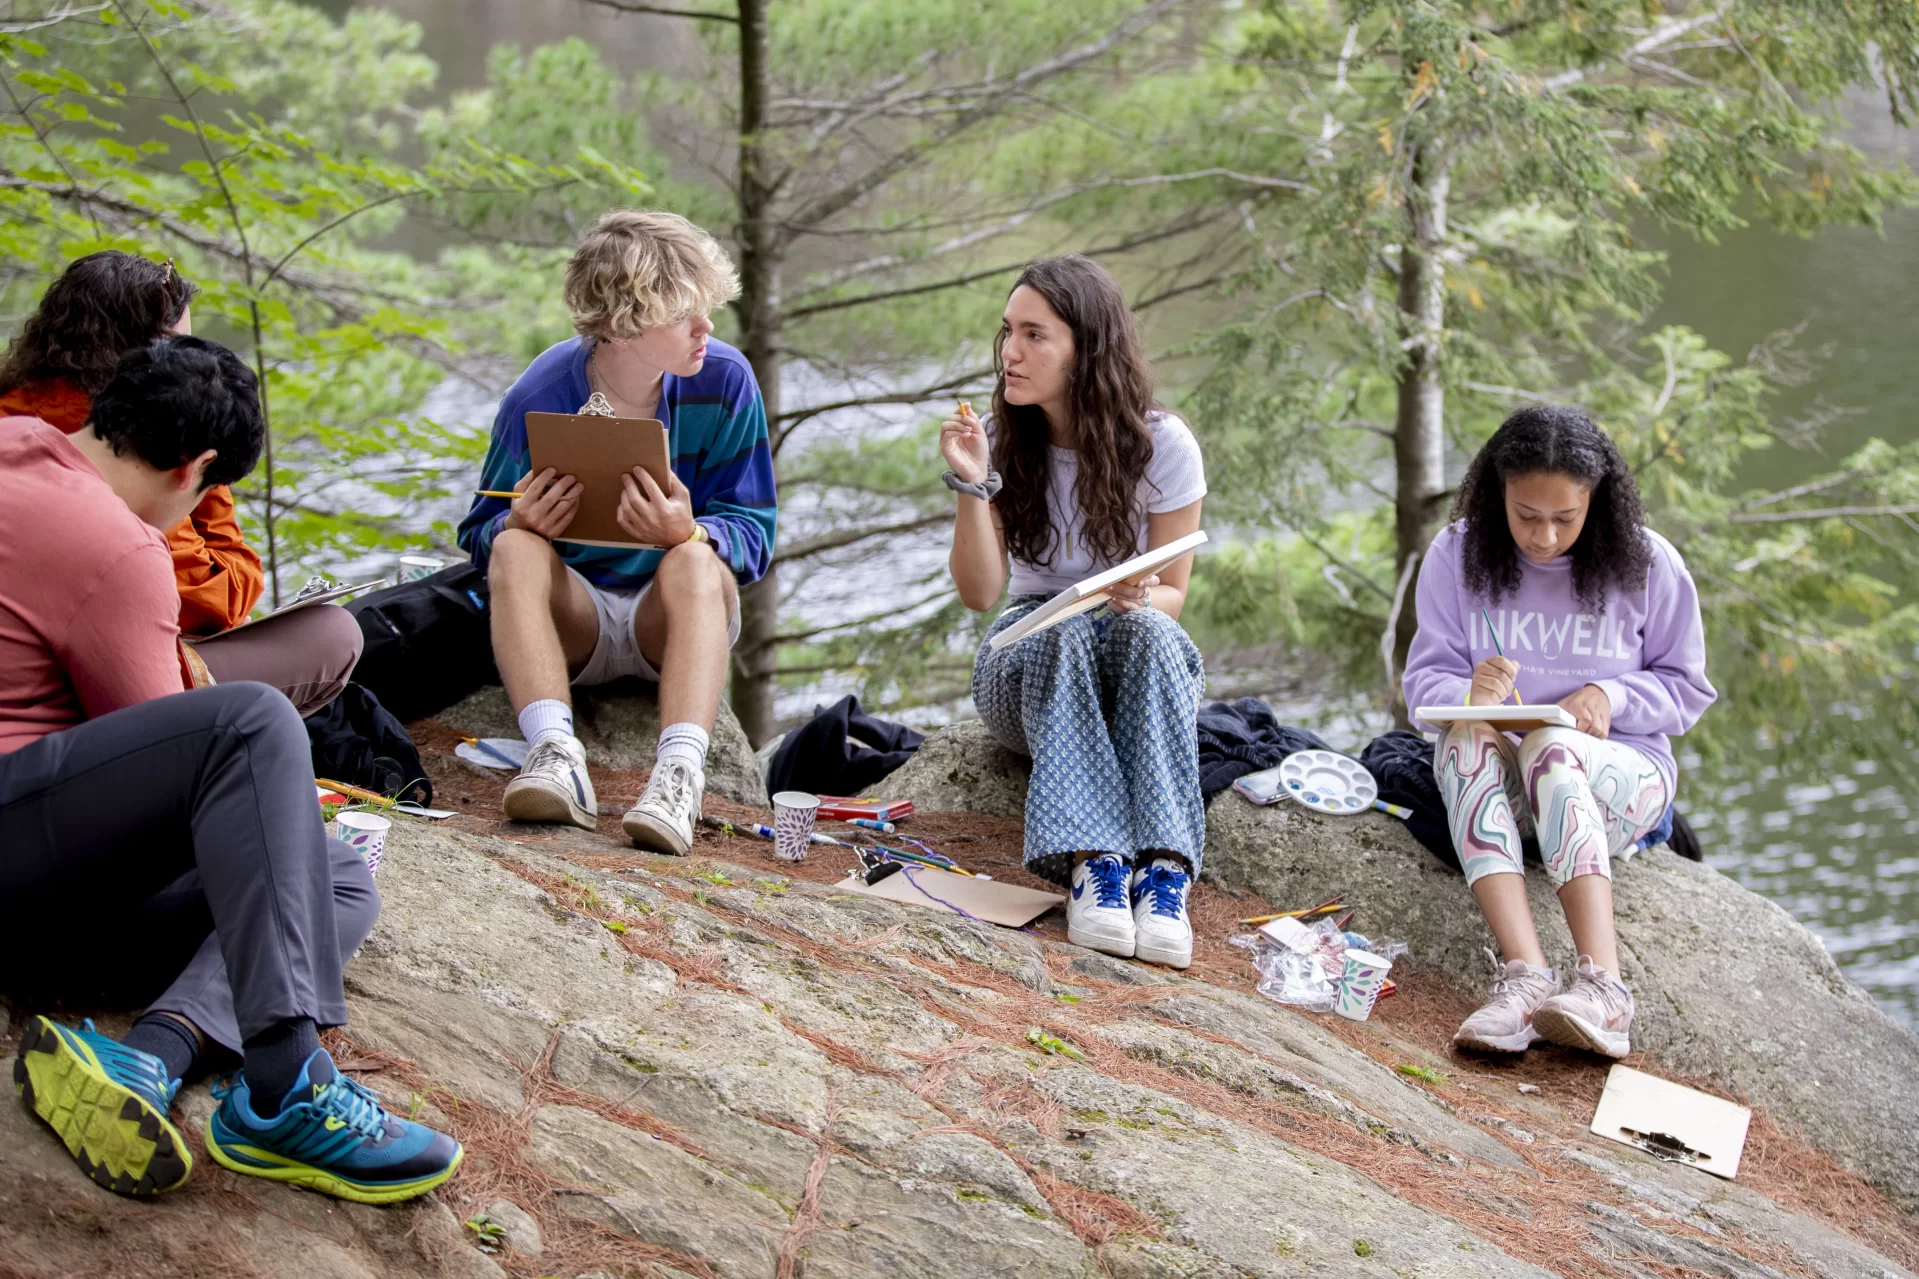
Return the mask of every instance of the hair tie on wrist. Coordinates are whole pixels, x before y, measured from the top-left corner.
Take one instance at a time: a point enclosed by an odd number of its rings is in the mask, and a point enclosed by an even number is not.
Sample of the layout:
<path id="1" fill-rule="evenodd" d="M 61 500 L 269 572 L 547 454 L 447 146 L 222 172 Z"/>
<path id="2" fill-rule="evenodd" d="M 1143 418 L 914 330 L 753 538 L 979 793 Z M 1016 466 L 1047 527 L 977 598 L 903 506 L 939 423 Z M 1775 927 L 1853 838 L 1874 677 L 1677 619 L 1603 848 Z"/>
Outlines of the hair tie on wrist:
<path id="1" fill-rule="evenodd" d="M 943 473 L 941 478 L 946 487 L 957 493 L 974 496 L 984 501 L 989 501 L 1001 490 L 1002 482 L 999 472 L 989 470 L 982 481 L 972 482 L 961 480 L 954 471 L 948 470 Z"/>

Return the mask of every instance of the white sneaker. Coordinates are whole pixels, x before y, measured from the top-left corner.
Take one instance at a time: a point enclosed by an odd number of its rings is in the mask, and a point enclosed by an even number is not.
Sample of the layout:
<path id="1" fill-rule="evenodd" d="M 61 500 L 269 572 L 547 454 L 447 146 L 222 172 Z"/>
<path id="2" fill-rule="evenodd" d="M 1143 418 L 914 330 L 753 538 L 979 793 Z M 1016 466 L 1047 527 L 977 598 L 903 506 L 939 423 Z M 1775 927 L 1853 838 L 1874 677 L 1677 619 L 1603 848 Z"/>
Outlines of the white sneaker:
<path id="1" fill-rule="evenodd" d="M 676 856 L 688 855 L 693 841 L 695 824 L 702 812 L 704 776 L 701 770 L 685 760 L 672 758 L 655 764 L 645 791 L 623 818 L 622 827 L 627 836 L 639 847 Z"/>
<path id="2" fill-rule="evenodd" d="M 1102 854 L 1074 866 L 1067 908 L 1068 940 L 1074 944 L 1121 957 L 1132 957 L 1135 953 L 1135 926 L 1127 895 L 1127 862 L 1116 854 Z"/>
<path id="3" fill-rule="evenodd" d="M 1180 969 L 1188 968 L 1191 961 L 1193 935 L 1187 911 L 1187 897 L 1192 879 L 1184 862 L 1174 856 L 1159 856 L 1148 866 L 1135 868 L 1131 878 L 1131 898 L 1136 940 L 1136 955 L 1139 959 Z"/>
<path id="4" fill-rule="evenodd" d="M 530 750 L 521 771 L 506 787 L 503 804 L 507 816 L 515 821 L 548 823 L 570 823 L 591 831 L 597 827 L 597 800 L 586 769 L 585 746 L 572 735 L 555 735 L 545 739 Z"/>

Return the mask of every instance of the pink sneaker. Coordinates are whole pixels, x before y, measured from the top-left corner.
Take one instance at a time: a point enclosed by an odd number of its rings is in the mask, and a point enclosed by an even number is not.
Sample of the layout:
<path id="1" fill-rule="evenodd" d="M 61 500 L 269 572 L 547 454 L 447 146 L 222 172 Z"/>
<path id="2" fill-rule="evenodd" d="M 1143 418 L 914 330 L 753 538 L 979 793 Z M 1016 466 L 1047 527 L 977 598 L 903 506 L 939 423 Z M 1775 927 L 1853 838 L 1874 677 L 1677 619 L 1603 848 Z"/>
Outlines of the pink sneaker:
<path id="1" fill-rule="evenodd" d="M 1533 1024 L 1536 1009 L 1561 990 L 1559 979 L 1551 968 L 1538 968 L 1516 959 L 1502 965 L 1490 949 L 1485 952 L 1495 972 L 1491 999 L 1462 1023 L 1452 1040 L 1461 1050 L 1500 1053 L 1521 1053 L 1540 1037 Z"/>
<path id="2" fill-rule="evenodd" d="M 1545 1000 L 1534 1013 L 1533 1024 L 1541 1038 L 1562 1046 L 1590 1051 L 1615 1059 L 1622 1058 L 1630 1052 L 1629 1032 L 1634 1012 L 1634 1001 L 1631 991 L 1615 974 L 1594 965 L 1588 957 L 1580 957 L 1572 990 Z"/>

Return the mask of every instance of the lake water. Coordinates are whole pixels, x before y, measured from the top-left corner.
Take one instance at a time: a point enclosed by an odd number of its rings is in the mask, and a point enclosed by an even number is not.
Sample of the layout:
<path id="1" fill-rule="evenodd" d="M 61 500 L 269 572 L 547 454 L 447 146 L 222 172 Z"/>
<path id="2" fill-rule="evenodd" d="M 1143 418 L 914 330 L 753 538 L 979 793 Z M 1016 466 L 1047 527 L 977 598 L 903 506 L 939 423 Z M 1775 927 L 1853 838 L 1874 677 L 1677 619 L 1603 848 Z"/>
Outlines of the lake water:
<path id="1" fill-rule="evenodd" d="M 1784 774 L 1756 747 L 1723 793 L 1685 797 L 1713 865 L 1775 900 L 1816 931 L 1849 974 L 1868 988 L 1892 1016 L 1919 1027 L 1919 819 L 1910 782 L 1886 761 L 1858 761 L 1835 777 Z M 1737 356 L 1774 331 L 1806 323 L 1803 346 L 1834 348 L 1810 381 L 1783 396 L 1781 411 L 1795 414 L 1821 402 L 1859 410 L 1828 432 L 1834 454 L 1875 436 L 1903 442 L 1919 434 L 1919 395 L 1905 347 L 1919 334 L 1919 292 L 1906 283 L 1919 277 L 1919 213 L 1890 217 L 1885 234 L 1846 228 L 1799 241 L 1752 229 L 1728 236 L 1717 246 L 1672 241 L 1668 298 L 1657 319 L 1695 326 L 1715 345 Z M 671 19 L 617 15 L 569 0 L 394 0 L 386 6 L 425 25 L 424 51 L 440 62 L 442 93 L 482 83 L 486 50 L 502 40 L 526 45 L 579 33 L 600 46 L 611 63 L 629 71 L 672 64 L 691 50 L 684 27 Z M 1876 103 L 1861 100 L 1854 140 L 1878 154 L 1904 155 L 1914 140 L 1894 128 Z M 1814 468 L 1803 459 L 1780 451 L 1755 459 L 1745 476 L 1754 486 L 1781 484 Z M 343 0 L 325 0 L 320 6 L 336 14 L 347 8 Z"/>

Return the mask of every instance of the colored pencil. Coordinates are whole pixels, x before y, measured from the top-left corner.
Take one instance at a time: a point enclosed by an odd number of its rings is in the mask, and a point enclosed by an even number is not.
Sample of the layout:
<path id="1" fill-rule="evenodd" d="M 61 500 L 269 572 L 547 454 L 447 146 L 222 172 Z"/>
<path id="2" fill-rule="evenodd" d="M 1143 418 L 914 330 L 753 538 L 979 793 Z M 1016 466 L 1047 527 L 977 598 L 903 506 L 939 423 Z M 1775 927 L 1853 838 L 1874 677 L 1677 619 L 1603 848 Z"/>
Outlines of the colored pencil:
<path id="1" fill-rule="evenodd" d="M 461 740 L 513 769 L 517 770 L 523 766 L 514 761 L 502 751 L 492 746 L 482 739 L 471 737 L 462 736 Z"/>
<path id="2" fill-rule="evenodd" d="M 1482 605 L 1482 616 L 1485 621 L 1497 654 L 1504 658 L 1503 647 L 1494 626 L 1488 610 Z M 1521 706 L 1525 705 L 1523 698 L 1518 693 L 1515 679 L 1513 694 L 1515 704 Z"/>
<path id="3" fill-rule="evenodd" d="M 1340 909 L 1344 896 L 1343 892 L 1312 908 L 1266 915 L 1240 920 L 1241 925 L 1254 926 L 1283 918 L 1305 918 L 1335 910 Z"/>
<path id="4" fill-rule="evenodd" d="M 476 496 L 510 499 L 516 499 L 524 495 L 523 493 L 511 491 L 485 490 L 477 490 Z"/>

